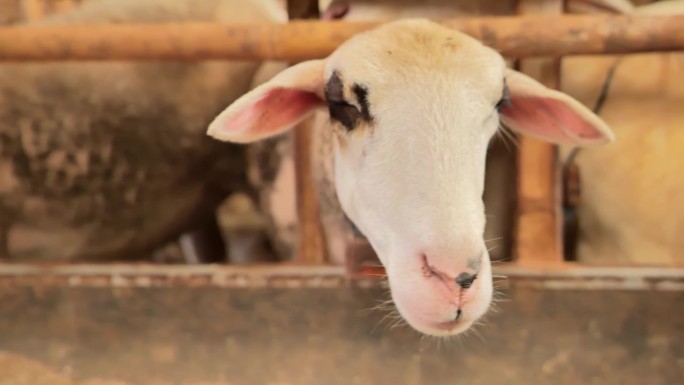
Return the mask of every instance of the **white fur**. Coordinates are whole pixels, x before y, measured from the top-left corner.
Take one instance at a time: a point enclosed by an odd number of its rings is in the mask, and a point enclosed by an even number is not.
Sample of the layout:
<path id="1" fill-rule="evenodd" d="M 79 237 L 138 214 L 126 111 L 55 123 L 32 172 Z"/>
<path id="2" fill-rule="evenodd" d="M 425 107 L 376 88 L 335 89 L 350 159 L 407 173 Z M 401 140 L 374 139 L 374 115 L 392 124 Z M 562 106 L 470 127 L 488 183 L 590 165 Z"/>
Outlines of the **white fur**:
<path id="1" fill-rule="evenodd" d="M 499 137 L 490 144 L 487 157 L 484 200 L 488 220 L 485 227 L 485 237 L 492 259 L 500 261 L 509 258 L 513 236 L 510 230 L 514 225 L 516 204 L 515 195 L 516 156 L 515 146 L 507 142 L 506 138 Z M 495 0 L 471 0 L 455 2 L 450 0 L 426 0 L 418 2 L 411 0 L 334 0 L 339 5 L 349 4 L 348 11 L 342 19 L 349 21 L 367 21 L 390 20 L 421 17 L 435 20 L 476 15 L 502 15 L 514 12 L 513 5 Z M 324 211 L 322 220 L 328 234 L 326 242 L 344 243 L 348 237 L 343 218 L 338 214 Z M 329 259 L 334 263 L 344 264 L 345 248 L 329 245 L 328 250 Z M 326 145 L 319 145 L 314 152 L 314 158 L 325 159 L 331 150 Z M 333 1 L 323 0 L 319 2 L 324 18 L 334 14 L 329 7 Z M 284 196 L 279 198 L 280 205 L 286 205 L 290 202 Z M 317 178 L 319 182 L 326 179 L 324 175 Z M 294 223 L 294 216 L 289 223 Z"/>
<path id="2" fill-rule="evenodd" d="M 363 21 L 388 21 L 405 18 L 411 18 L 422 17 L 437 20 L 467 15 L 500 15 L 510 13 L 515 10 L 510 3 L 497 0 L 464 0 L 458 1 L 444 0 L 334 0 L 319 0 L 320 9 L 325 10 L 333 3 L 342 3 L 351 4 L 344 18 L 348 20 Z"/>
<path id="3" fill-rule="evenodd" d="M 312 61 L 291 67 L 241 98 L 219 115 L 209 128 L 209 133 L 216 138 L 238 142 L 248 142 L 281 133 L 285 127 L 291 127 L 316 108 L 315 142 L 332 144 L 332 155 L 323 162 L 330 162 L 337 196 L 345 213 L 369 240 L 387 271 L 394 301 L 407 322 L 421 332 L 434 335 L 450 335 L 462 332 L 486 312 L 492 297 L 491 268 L 483 237 L 485 222 L 483 200 L 485 159 L 489 142 L 499 127 L 499 115 L 495 106 L 502 96 L 506 74 L 510 77 L 513 106 L 502 111 L 508 117 L 520 103 L 541 103 L 558 99 L 566 112 L 594 128 L 595 139 L 587 140 L 568 135 L 569 140 L 577 144 L 603 143 L 613 137 L 606 125 L 580 104 L 524 75 L 507 70 L 503 58 L 496 52 L 470 37 L 426 20 L 418 19 L 393 22 L 351 38 L 326 59 Z M 303 90 L 324 100 L 324 87 L 335 73 L 341 77 L 346 101 L 361 109 L 352 89 L 354 85 L 366 88 L 372 121 L 360 121 L 351 132 L 329 118 L 326 111 L 315 106 L 284 123 L 277 119 L 279 112 L 286 116 L 288 103 L 298 103 L 296 98 L 280 100 L 271 108 L 256 103 L 266 95 L 284 89 Z M 509 127 L 524 134 L 535 125 L 533 120 L 519 116 Z M 454 282 L 461 273 L 478 275 L 471 288 L 463 289 Z M 552 136 L 571 127 L 560 123 L 551 125 L 546 136 Z M 457 308 L 462 311 L 460 318 L 455 320 Z M 548 119 L 548 113 L 534 115 Z M 329 165 L 313 164 L 318 169 Z"/>

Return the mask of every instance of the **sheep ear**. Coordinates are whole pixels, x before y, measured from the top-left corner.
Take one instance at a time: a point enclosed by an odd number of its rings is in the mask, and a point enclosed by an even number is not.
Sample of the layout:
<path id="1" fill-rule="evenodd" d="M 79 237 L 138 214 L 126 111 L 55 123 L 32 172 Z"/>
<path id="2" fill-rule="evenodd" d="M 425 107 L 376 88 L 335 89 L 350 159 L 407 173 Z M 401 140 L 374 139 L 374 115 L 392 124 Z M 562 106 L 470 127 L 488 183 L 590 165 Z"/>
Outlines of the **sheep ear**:
<path id="1" fill-rule="evenodd" d="M 237 143 L 248 143 L 274 136 L 284 132 L 288 130 L 304 119 L 318 107 L 324 104 L 322 95 L 324 86 L 324 60 L 312 60 L 295 65 L 284 70 L 274 77 L 239 98 L 216 117 L 209 127 L 207 132 L 210 136 L 219 140 Z"/>
<path id="2" fill-rule="evenodd" d="M 510 129 L 519 133 L 536 137 L 540 139 L 559 144 L 581 145 L 602 144 L 614 140 L 613 133 L 605 122 L 589 109 L 576 100 L 566 94 L 546 87 L 532 78 L 515 70 L 507 69 L 505 81 L 509 92 L 510 103 L 502 105 L 500 116 L 502 123 Z"/>
<path id="3" fill-rule="evenodd" d="M 590 1 L 582 0 L 568 0 L 566 5 L 569 12 L 572 13 L 582 13 L 586 14 L 595 13 L 605 13 L 628 14 L 634 10 L 634 5 L 628 0 L 594 0 Z"/>

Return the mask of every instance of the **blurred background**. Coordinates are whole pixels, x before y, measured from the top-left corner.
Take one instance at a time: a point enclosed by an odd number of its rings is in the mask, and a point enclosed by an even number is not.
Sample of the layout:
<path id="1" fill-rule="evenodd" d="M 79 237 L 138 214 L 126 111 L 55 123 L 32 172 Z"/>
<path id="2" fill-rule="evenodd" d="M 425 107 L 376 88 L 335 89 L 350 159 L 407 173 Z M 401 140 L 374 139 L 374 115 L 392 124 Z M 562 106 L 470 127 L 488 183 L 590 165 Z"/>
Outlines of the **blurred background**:
<path id="1" fill-rule="evenodd" d="M 77 384 L 499 384 L 505 381 L 530 384 L 684 384 L 684 236 L 684 87 L 684 53 L 680 51 L 508 59 L 508 64 L 575 98 L 601 116 L 616 134 L 616 142 L 595 148 L 552 146 L 524 138 L 497 136 L 489 147 L 484 201 L 488 216 L 485 234 L 497 274 L 497 308 L 475 332 L 448 341 L 422 337 L 397 320 L 380 304 L 389 298 L 379 262 L 362 235 L 348 223 L 342 262 L 333 260 L 320 219 L 321 198 L 311 184 L 306 128 L 255 144 L 238 146 L 208 138 L 206 127 L 231 102 L 291 64 L 284 61 L 205 60 L 183 61 L 15 61 L 0 48 L 0 385 Z M 381 21 L 407 17 L 450 18 L 539 14 L 675 16 L 684 14 L 684 1 L 572 0 L 358 0 L 340 1 L 222 0 L 0 0 L 0 34 L 15 27 L 93 24 L 216 23 L 285 23 L 294 18 L 317 18 L 329 21 Z M 34 51 L 60 43 L 35 41 Z M 672 31 L 673 41 L 684 33 L 682 28 Z"/>

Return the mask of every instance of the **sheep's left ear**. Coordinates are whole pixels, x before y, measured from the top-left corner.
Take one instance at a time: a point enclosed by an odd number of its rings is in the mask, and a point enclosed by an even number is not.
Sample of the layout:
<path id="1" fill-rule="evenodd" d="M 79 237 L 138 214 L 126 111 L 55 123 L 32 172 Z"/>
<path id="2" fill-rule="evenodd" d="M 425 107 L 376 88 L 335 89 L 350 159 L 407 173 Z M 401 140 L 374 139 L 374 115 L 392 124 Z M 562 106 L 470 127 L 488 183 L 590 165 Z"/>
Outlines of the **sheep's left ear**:
<path id="1" fill-rule="evenodd" d="M 614 136 L 611 130 L 605 122 L 584 105 L 566 94 L 546 87 L 532 78 L 517 71 L 507 68 L 505 78 L 509 93 L 510 103 L 504 103 L 501 108 L 500 115 L 502 123 L 513 131 L 558 144 L 580 145 L 603 144 L 614 141 Z"/>

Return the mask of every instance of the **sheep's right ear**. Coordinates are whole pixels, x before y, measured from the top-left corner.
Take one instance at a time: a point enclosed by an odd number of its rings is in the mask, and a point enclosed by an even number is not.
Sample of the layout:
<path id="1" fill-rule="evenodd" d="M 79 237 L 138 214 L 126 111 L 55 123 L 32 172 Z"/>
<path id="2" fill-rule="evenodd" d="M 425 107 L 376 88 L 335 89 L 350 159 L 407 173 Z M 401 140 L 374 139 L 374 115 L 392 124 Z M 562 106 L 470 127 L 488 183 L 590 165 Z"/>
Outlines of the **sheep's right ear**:
<path id="1" fill-rule="evenodd" d="M 585 0 L 568 0 L 566 4 L 567 10 L 571 13 L 585 14 L 604 13 L 627 14 L 632 13 L 635 7 L 629 0 L 593 0 L 589 1 Z"/>
<path id="2" fill-rule="evenodd" d="M 323 91 L 324 87 L 324 74 L 325 60 L 313 60 L 300 63 L 286 69 L 268 81 L 240 97 L 216 117 L 209 126 L 207 134 L 215 139 L 237 143 L 248 143 L 277 135 L 291 128 L 303 120 L 318 107 L 324 105 Z"/>

